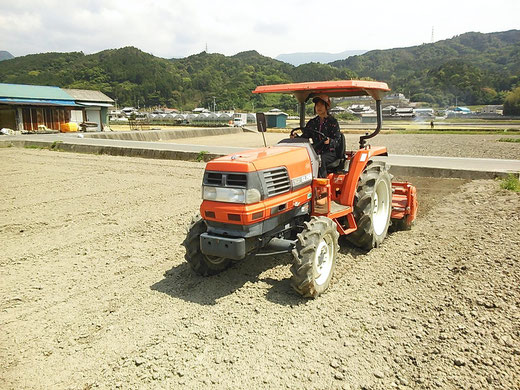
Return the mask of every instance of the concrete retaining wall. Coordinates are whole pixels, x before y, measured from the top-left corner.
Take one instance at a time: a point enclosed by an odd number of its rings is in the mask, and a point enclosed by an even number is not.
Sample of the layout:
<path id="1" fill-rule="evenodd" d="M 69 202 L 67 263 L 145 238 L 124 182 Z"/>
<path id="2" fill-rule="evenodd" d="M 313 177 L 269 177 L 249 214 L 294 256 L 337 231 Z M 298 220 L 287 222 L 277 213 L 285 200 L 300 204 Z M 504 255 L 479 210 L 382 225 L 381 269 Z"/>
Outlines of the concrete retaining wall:
<path id="1" fill-rule="evenodd" d="M 389 172 L 393 175 L 399 177 L 417 177 L 452 178 L 456 178 L 472 180 L 483 179 L 493 179 L 507 177 L 508 173 L 503 172 L 483 171 L 474 170 L 454 169 L 443 168 L 425 167 L 403 166 L 390 165 Z"/>
<path id="2" fill-rule="evenodd" d="M 159 141 L 165 141 L 173 139 L 188 138 L 229 134 L 243 133 L 242 127 L 217 127 L 215 128 L 184 128 L 165 130 L 148 130 L 140 131 L 116 132 L 85 133 L 84 138 L 112 139 L 119 140 L 144 141 L 154 142 Z"/>
<path id="3" fill-rule="evenodd" d="M 16 147 L 21 148 L 36 148 L 79 153 L 90 154 L 137 157 L 145 158 L 158 159 L 183 160 L 188 161 L 209 161 L 218 157 L 224 156 L 224 154 L 194 152 L 170 150 L 161 150 L 146 148 L 139 148 L 115 146 L 97 145 L 86 145 L 62 142 L 60 141 L 54 143 L 43 141 L 32 141 L 34 140 L 20 141 L 0 141 L 0 148 Z"/>

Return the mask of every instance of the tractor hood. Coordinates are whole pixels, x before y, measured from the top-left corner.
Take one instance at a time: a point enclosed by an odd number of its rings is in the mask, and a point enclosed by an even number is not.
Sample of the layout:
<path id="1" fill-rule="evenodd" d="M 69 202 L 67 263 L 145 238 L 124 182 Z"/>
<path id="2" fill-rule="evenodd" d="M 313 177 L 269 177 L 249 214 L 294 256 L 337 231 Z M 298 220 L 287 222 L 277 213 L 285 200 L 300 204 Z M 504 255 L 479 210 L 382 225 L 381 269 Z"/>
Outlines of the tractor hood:
<path id="1" fill-rule="evenodd" d="M 313 172 L 310 155 L 307 148 L 299 146 L 276 146 L 274 147 L 267 147 L 245 151 L 215 159 L 207 163 L 206 167 L 206 171 L 234 172 L 244 172 L 262 171 L 268 169 L 279 167 L 286 167 L 291 178 L 297 177 Z"/>

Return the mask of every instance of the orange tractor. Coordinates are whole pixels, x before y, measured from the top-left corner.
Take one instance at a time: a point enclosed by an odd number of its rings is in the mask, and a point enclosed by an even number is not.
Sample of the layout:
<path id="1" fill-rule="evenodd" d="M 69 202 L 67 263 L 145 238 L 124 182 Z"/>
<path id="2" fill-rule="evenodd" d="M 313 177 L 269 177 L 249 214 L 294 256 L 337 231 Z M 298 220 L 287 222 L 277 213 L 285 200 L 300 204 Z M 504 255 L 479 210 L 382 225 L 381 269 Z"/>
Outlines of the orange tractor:
<path id="1" fill-rule="evenodd" d="M 201 212 L 193 220 L 183 244 L 186 249 L 186 259 L 194 271 L 202 275 L 212 275 L 223 271 L 235 262 L 249 257 L 292 253 L 294 261 L 291 267 L 292 277 L 291 284 L 296 291 L 306 297 L 317 297 L 328 288 L 334 270 L 339 249 L 338 239 L 341 234 L 351 243 L 365 250 L 369 250 L 380 245 L 386 236 L 390 225 L 402 229 L 410 228 L 417 214 L 416 188 L 407 182 L 392 182 L 387 166 L 381 156 L 387 156 L 386 148 L 367 145 L 367 140 L 379 134 L 382 123 L 381 98 L 390 90 L 385 82 L 347 80 L 346 81 L 314 82 L 260 86 L 252 93 L 289 93 L 294 95 L 300 104 L 300 127 L 291 131 L 293 137 L 281 141 L 276 145 L 238 153 L 215 159 L 207 163 L 203 178 Z M 305 103 L 320 93 L 333 97 L 370 95 L 376 102 L 377 125 L 375 131 L 360 137 L 360 149 L 346 152 L 344 134 L 337 160 L 327 166 L 327 178 L 317 178 L 320 159 L 308 139 L 293 136 L 305 126 Z M 265 117 L 258 117 L 259 131 L 265 131 Z"/>

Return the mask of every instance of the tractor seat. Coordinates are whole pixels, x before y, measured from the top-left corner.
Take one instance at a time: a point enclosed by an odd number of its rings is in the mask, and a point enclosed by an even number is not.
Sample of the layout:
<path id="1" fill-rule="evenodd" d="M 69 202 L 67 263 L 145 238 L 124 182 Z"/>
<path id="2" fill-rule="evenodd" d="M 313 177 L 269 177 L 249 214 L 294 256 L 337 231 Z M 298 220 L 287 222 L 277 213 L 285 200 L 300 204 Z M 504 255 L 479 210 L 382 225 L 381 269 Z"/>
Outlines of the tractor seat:
<path id="1" fill-rule="evenodd" d="M 331 173 L 344 170 L 346 159 L 345 155 L 346 151 L 346 141 L 345 137 L 343 133 L 341 133 L 340 144 L 337 150 L 337 159 L 327 165 L 327 173 Z"/>

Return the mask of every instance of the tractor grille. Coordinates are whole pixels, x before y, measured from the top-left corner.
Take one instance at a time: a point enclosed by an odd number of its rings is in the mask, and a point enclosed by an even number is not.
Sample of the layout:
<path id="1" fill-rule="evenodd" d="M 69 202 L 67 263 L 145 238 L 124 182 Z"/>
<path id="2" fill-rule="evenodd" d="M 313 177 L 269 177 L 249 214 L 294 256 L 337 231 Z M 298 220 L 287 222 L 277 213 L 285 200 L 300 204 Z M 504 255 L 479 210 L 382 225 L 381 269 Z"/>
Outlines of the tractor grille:
<path id="1" fill-rule="evenodd" d="M 272 169 L 263 172 L 264 178 L 267 188 L 268 193 L 268 197 L 274 196 L 290 191 L 290 181 L 288 173 L 286 167 L 281 167 L 279 168 Z"/>
<path id="2" fill-rule="evenodd" d="M 243 174 L 227 174 L 226 177 L 226 184 L 227 186 L 240 187 L 247 187 L 247 175 Z"/>
<path id="3" fill-rule="evenodd" d="M 247 175 L 245 174 L 226 173 L 214 172 L 206 172 L 204 184 L 216 186 L 247 188 Z"/>
<path id="4" fill-rule="evenodd" d="M 206 178 L 206 184 L 212 185 L 219 186 L 222 184 L 222 173 L 218 173 L 208 172 Z"/>

